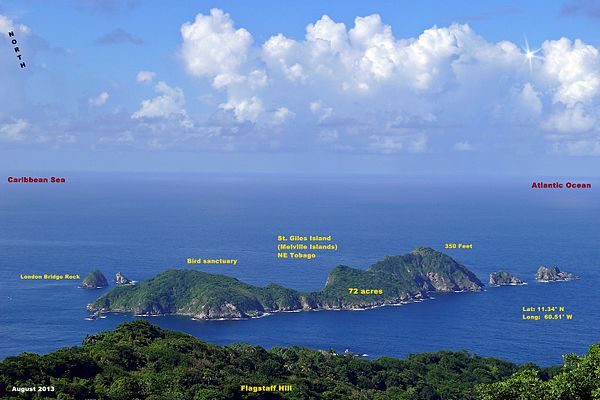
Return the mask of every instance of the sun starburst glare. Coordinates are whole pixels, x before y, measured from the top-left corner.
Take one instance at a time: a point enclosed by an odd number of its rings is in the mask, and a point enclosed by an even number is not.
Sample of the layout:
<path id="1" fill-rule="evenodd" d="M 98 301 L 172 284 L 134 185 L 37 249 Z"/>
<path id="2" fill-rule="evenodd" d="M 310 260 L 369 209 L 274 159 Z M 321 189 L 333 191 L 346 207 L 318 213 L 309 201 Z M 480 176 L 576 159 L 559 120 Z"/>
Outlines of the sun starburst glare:
<path id="1" fill-rule="evenodd" d="M 530 71 L 532 71 L 533 65 L 533 60 L 536 59 L 541 59 L 543 58 L 537 55 L 536 55 L 541 49 L 539 48 L 535 50 L 531 50 L 527 38 L 525 38 L 525 46 L 523 49 L 525 57 L 525 62 L 529 63 L 529 67 Z"/>

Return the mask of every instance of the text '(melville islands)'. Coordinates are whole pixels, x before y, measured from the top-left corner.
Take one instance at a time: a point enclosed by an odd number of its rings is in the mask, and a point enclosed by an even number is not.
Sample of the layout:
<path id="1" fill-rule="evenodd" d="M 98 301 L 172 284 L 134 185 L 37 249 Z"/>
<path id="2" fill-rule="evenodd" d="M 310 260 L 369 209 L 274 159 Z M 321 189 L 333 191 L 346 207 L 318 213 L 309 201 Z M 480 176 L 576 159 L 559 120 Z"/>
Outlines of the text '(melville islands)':
<path id="1" fill-rule="evenodd" d="M 316 258 L 319 251 L 338 251 L 338 245 L 332 242 L 332 236 L 307 235 L 309 236 L 293 235 L 288 236 L 282 235 L 277 235 L 277 258 L 284 259 L 302 259 L 311 260 Z"/>

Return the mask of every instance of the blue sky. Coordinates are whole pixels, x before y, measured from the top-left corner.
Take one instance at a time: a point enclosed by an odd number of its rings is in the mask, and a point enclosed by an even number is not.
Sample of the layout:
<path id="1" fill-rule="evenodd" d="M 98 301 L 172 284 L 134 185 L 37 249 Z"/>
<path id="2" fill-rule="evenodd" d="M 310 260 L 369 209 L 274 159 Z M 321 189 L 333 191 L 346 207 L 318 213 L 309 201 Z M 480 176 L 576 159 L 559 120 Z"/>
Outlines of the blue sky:
<path id="1" fill-rule="evenodd" d="M 600 3 L 588 0 L 511 2 L 433 1 L 409 2 L 387 1 L 226 1 L 204 2 L 113 1 L 8 1 L 0 3 L 0 28 L 14 30 L 28 68 L 20 69 L 5 31 L 0 42 L 0 86 L 6 94 L 0 105 L 0 168 L 14 174 L 22 170 L 168 170 L 222 172 L 248 171 L 429 174 L 588 175 L 600 165 L 600 67 Z M 526 39 L 536 52 L 529 61 L 524 50 Z"/>

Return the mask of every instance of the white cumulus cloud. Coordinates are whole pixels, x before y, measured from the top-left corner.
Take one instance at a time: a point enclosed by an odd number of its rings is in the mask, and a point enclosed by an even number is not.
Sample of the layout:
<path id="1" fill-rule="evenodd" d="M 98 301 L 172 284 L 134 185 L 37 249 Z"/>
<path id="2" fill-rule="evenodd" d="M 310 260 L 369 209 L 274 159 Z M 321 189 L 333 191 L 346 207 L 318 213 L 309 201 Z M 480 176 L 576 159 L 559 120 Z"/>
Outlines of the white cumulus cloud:
<path id="1" fill-rule="evenodd" d="M 475 146 L 474 146 L 467 141 L 462 141 L 464 142 L 456 142 L 453 147 L 455 151 L 473 151 L 475 150 Z"/>
<path id="2" fill-rule="evenodd" d="M 281 107 L 274 111 L 273 116 L 273 123 L 276 124 L 282 124 L 294 118 L 295 117 L 295 113 L 294 113 L 285 107 Z"/>
<path id="3" fill-rule="evenodd" d="M 30 125 L 26 120 L 18 119 L 14 121 L 9 123 L 5 123 L 0 125 L 0 140 L 7 142 L 22 142 L 27 139 L 26 132 Z"/>
<path id="4" fill-rule="evenodd" d="M 191 74 L 199 76 L 208 76 L 213 78 L 223 75 L 234 74 L 246 60 L 248 51 L 252 42 L 252 35 L 244 28 L 236 29 L 230 16 L 219 9 L 212 9 L 209 15 L 198 14 L 193 23 L 186 23 L 181 26 L 182 44 L 181 52 L 186 68 Z"/>
<path id="5" fill-rule="evenodd" d="M 390 154 L 401 152 L 423 152 L 436 147 L 461 151 L 482 151 L 495 148 L 483 142 L 492 142 L 507 151 L 514 144 L 521 151 L 527 137 L 532 146 L 547 139 L 547 150 L 568 149 L 567 143 L 581 141 L 582 132 L 590 136 L 585 140 L 600 141 L 600 54 L 597 48 L 578 39 L 564 38 L 544 41 L 531 66 L 520 44 L 507 41 L 492 42 L 479 35 L 468 24 L 429 27 L 414 37 L 398 37 L 379 14 L 356 17 L 351 27 L 326 15 L 307 25 L 304 37 L 294 39 L 279 33 L 257 44 L 249 31 L 236 25 L 231 16 L 219 9 L 212 9 L 208 15 L 198 14 L 194 20 L 181 25 L 181 58 L 187 71 L 193 76 L 210 82 L 217 95 L 226 98 L 218 104 L 219 118 L 229 124 L 233 121 L 241 126 L 237 131 L 255 131 L 294 118 L 294 124 L 284 131 L 292 143 L 295 135 L 305 134 L 316 143 L 338 149 L 353 149 Z"/>
<path id="6" fill-rule="evenodd" d="M 594 116 L 587 114 L 581 105 L 578 105 L 571 108 L 567 108 L 563 111 L 554 113 L 544 125 L 547 130 L 554 130 L 563 133 L 576 133 L 585 132 L 593 129 L 596 124 L 596 119 Z"/>
<path id="7" fill-rule="evenodd" d="M 591 101 L 598 93 L 600 85 L 600 57 L 598 49 L 579 40 L 572 41 L 566 38 L 558 40 L 545 42 L 542 47 L 544 58 L 543 66 L 544 70 L 557 84 L 553 100 L 569 106 L 574 106 L 578 103 L 585 103 Z"/>
<path id="8" fill-rule="evenodd" d="M 25 25 L 16 23 L 8 17 L 0 14 L 0 30 L 3 34 L 7 34 L 11 31 L 17 31 L 17 33 L 21 34 L 30 35 L 30 28 Z"/>
<path id="9" fill-rule="evenodd" d="M 155 87 L 155 91 L 161 94 L 152 99 L 144 100 L 141 104 L 141 108 L 132 115 L 132 118 L 136 119 L 145 118 L 152 118 L 169 117 L 173 115 L 186 115 L 185 108 L 185 100 L 183 90 L 177 87 L 171 87 L 161 80 Z"/>
<path id="10" fill-rule="evenodd" d="M 142 70 L 137 73 L 136 77 L 136 81 L 139 82 L 151 82 L 154 78 L 156 74 L 155 72 Z"/>
<path id="11" fill-rule="evenodd" d="M 247 121 L 256 122 L 264 109 L 262 102 L 259 98 L 254 96 L 247 99 L 235 100 L 231 100 L 226 103 L 221 104 L 220 107 L 225 110 L 230 110 L 234 112 L 235 117 L 238 122 L 242 122 Z"/>
<path id="12" fill-rule="evenodd" d="M 110 97 L 108 93 L 104 91 L 97 96 L 89 98 L 88 100 L 88 104 L 96 107 L 104 105 L 108 99 Z"/>

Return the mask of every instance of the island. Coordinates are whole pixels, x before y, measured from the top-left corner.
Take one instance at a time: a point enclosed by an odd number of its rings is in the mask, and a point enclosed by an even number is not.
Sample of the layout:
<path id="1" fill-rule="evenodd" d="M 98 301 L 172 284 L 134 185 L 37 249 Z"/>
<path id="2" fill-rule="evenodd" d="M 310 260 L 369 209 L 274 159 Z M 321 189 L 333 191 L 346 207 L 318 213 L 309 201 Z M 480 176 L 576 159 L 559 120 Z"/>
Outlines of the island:
<path id="1" fill-rule="evenodd" d="M 566 272 L 561 271 L 557 266 L 546 267 L 544 266 L 540 266 L 536 274 L 536 280 L 540 282 L 550 282 L 569 281 L 578 279 L 578 277 L 573 274 Z"/>
<path id="2" fill-rule="evenodd" d="M 108 286 L 108 282 L 106 278 L 99 269 L 97 269 L 90 272 L 84 279 L 82 283 L 79 287 L 86 289 L 98 289 L 103 288 Z"/>
<path id="3" fill-rule="evenodd" d="M 192 270 L 168 270 L 134 286 L 123 286 L 115 288 L 87 306 L 90 312 L 126 312 L 138 315 L 157 315 L 174 314 L 183 315 L 202 320 L 252 318 L 275 312 L 366 309 L 386 305 L 398 305 L 427 299 L 431 292 L 483 291 L 483 285 L 472 272 L 449 256 L 429 248 L 419 247 L 407 254 L 399 256 L 389 256 L 371 266 L 366 270 L 339 265 L 330 272 L 324 288 L 317 292 L 301 292 L 275 284 L 262 287 L 250 285 L 231 277 Z"/>
<path id="4" fill-rule="evenodd" d="M 522 285 L 527 284 L 507 271 L 498 271 L 490 273 L 489 282 L 489 286 L 494 287 L 508 285 Z"/>

